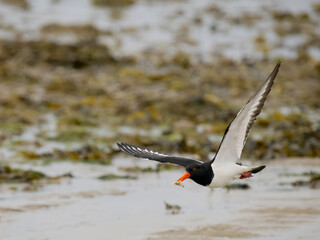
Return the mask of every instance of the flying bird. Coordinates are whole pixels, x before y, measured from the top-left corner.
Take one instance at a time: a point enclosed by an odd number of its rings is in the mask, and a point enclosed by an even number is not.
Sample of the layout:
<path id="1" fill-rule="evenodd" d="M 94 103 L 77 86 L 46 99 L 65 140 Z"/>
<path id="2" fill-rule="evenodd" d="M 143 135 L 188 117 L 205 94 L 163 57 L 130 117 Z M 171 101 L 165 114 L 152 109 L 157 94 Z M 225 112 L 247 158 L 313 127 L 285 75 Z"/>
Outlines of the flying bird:
<path id="1" fill-rule="evenodd" d="M 279 61 L 267 79 L 263 83 L 259 89 L 249 100 L 230 123 L 226 129 L 218 150 L 216 154 L 212 160 L 204 162 L 192 159 L 167 155 L 144 148 L 123 143 L 117 143 L 118 147 L 124 152 L 132 156 L 139 158 L 143 158 L 156 161 L 163 163 L 172 163 L 184 166 L 187 172 L 174 183 L 183 187 L 182 180 L 190 179 L 199 184 L 205 186 L 209 186 L 214 188 L 223 187 L 230 183 L 232 180 L 248 178 L 264 169 L 266 166 L 251 167 L 242 165 L 240 161 L 242 151 L 247 139 L 249 131 L 260 112 L 269 93 L 279 70 L 281 62 Z"/>

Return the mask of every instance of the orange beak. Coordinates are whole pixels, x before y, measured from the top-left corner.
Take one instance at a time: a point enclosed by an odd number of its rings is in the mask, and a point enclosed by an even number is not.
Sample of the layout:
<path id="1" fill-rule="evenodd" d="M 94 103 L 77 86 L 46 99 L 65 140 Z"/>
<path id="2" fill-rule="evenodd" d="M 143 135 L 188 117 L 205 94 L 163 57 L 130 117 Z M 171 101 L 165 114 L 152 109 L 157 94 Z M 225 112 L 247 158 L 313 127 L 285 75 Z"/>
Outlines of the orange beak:
<path id="1" fill-rule="evenodd" d="M 180 185 L 182 181 L 183 181 L 190 177 L 190 175 L 187 171 L 183 176 L 178 179 L 174 184 L 176 185 Z"/>

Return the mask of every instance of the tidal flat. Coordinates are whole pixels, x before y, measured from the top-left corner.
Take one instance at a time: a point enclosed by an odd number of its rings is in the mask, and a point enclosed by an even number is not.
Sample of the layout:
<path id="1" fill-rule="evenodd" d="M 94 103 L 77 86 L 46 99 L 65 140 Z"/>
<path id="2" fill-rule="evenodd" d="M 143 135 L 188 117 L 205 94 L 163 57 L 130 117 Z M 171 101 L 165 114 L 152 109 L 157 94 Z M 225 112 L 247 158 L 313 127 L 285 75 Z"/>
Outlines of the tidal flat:
<path id="1" fill-rule="evenodd" d="M 319 204 L 320 142 L 320 24 L 319 3 L 313 0 L 215 1 L 180 0 L 176 1 L 156 0 L 90 1 L 54 0 L 0 0 L 0 238 L 9 240 L 32 239 L 122 239 L 129 240 L 250 238 L 255 239 L 317 239 L 317 228 L 320 222 Z M 184 170 L 171 164 L 163 165 L 126 156 L 116 147 L 116 142 L 125 142 L 165 153 L 205 160 L 214 157 L 227 125 L 268 75 L 278 60 L 282 61 L 281 69 L 260 116 L 251 130 L 243 155 L 244 160 L 252 164 L 267 163 L 267 168 L 251 179 L 237 182 L 227 188 L 212 190 L 197 186 L 189 180 L 183 189 L 172 184 Z"/>
<path id="2" fill-rule="evenodd" d="M 22 234 L 25 239 L 69 239 L 74 236 L 80 239 L 94 238 L 99 240 L 108 238 L 117 239 L 219 239 L 223 238 L 238 239 L 246 238 L 253 239 L 276 239 L 293 238 L 317 239 L 320 220 L 319 204 L 320 202 L 319 189 L 314 189 L 307 186 L 292 186 L 292 182 L 309 179 L 305 173 L 312 171 L 320 172 L 320 160 L 302 158 L 273 160 L 267 163 L 268 167 L 263 172 L 248 180 L 238 180 L 238 183 L 245 183 L 249 185 L 250 189 L 230 189 L 226 188 L 213 190 L 204 187 L 200 187 L 191 181 L 186 181 L 184 189 L 172 184 L 184 170 L 137 173 L 131 174 L 132 179 L 101 180 L 97 178 L 106 173 L 116 173 L 123 176 L 123 172 L 116 170 L 124 166 L 157 167 L 154 163 L 149 161 L 129 159 L 121 156 L 112 167 L 80 163 L 56 162 L 47 166 L 21 165 L 26 168 L 31 167 L 48 175 L 62 175 L 67 172 L 72 172 L 74 178 L 62 178 L 59 182 L 47 183 L 34 190 L 23 190 L 16 185 L 0 184 L 1 202 L 0 236 L 4 239 L 21 239 Z M 180 211 L 174 212 L 168 209 L 167 204 L 178 206 Z"/>

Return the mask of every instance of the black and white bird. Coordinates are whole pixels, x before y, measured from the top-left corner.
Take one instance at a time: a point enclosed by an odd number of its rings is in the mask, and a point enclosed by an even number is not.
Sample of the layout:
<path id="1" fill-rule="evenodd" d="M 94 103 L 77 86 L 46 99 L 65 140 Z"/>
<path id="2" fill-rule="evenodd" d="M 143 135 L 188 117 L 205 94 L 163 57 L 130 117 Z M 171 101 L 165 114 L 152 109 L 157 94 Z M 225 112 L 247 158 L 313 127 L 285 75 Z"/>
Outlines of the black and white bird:
<path id="1" fill-rule="evenodd" d="M 139 158 L 143 158 L 156 161 L 163 163 L 173 163 L 185 167 L 186 173 L 174 183 L 177 185 L 183 186 L 182 182 L 188 178 L 203 186 L 209 186 L 214 188 L 223 187 L 230 183 L 232 180 L 252 177 L 252 174 L 258 173 L 265 168 L 265 166 L 251 167 L 241 165 L 240 160 L 242 151 L 247 139 L 249 131 L 260 112 L 269 93 L 279 70 L 281 62 L 279 61 L 267 79 L 263 83 L 259 89 L 249 100 L 243 108 L 239 111 L 234 119 L 230 123 L 225 131 L 224 135 L 217 152 L 212 160 L 204 162 L 187 158 L 177 157 L 159 153 L 148 149 L 123 143 L 117 143 L 118 147 L 124 152 L 132 156 Z"/>

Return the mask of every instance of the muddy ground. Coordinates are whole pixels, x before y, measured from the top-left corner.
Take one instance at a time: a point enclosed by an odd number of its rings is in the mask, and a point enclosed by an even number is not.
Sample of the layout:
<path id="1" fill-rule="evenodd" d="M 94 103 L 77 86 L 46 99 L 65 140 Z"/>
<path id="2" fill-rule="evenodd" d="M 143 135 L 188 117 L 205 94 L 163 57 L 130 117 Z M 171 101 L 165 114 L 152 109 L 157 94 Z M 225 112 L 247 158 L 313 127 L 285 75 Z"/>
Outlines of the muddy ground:
<path id="1" fill-rule="evenodd" d="M 83 164 L 55 163 L 48 166 L 32 166 L 36 170 L 42 171 L 49 175 L 60 175 L 69 171 L 73 172 L 74 178 L 64 178 L 57 182 L 39 184 L 38 189 L 19 189 L 21 185 L 1 185 L 1 203 L 0 236 L 4 239 L 21 239 L 22 234 L 24 239 L 69 239 L 74 236 L 80 239 L 94 238 L 99 239 L 189 239 L 241 239 L 245 238 L 254 239 L 317 239 L 320 220 L 319 204 L 320 200 L 319 190 L 304 186 L 293 186 L 292 182 L 310 180 L 306 174 L 311 171 L 320 172 L 319 159 L 309 159 L 301 158 L 272 161 L 267 163 L 268 167 L 263 172 L 248 180 L 239 180 L 239 183 L 247 183 L 250 188 L 246 190 L 238 189 L 233 190 L 223 189 L 212 190 L 197 185 L 191 181 L 186 181 L 184 189 L 172 184 L 182 174 L 183 170 L 162 171 L 158 173 L 137 173 L 130 174 L 138 179 L 98 180 L 99 176 L 108 172 L 114 173 L 118 167 L 127 166 L 154 167 L 153 162 L 133 160 L 121 157 L 113 167 Z M 165 202 L 170 205 L 176 205 L 176 211 L 167 208 Z"/>
<path id="2" fill-rule="evenodd" d="M 320 5 L 315 1 L 237 1 L 155 0 L 120 1 L 102 0 L 97 1 L 81 0 L 76 5 L 70 0 L 52 1 L 0 0 L 0 238 L 11 239 L 68 239 L 72 237 L 102 239 L 111 236 L 115 239 L 191 239 L 235 238 L 274 239 L 293 238 L 316 239 L 316 226 L 319 222 L 318 202 L 319 198 L 320 114 L 320 25 Z M 243 155 L 244 159 L 254 165 L 267 160 L 268 169 L 244 184 L 213 191 L 188 183 L 184 190 L 172 185 L 183 170 L 172 165 L 159 165 L 129 158 L 118 150 L 115 143 L 121 141 L 150 148 L 157 151 L 208 160 L 214 156 L 227 125 L 269 74 L 279 59 L 283 62 L 274 86 L 259 117 L 251 131 Z"/>

